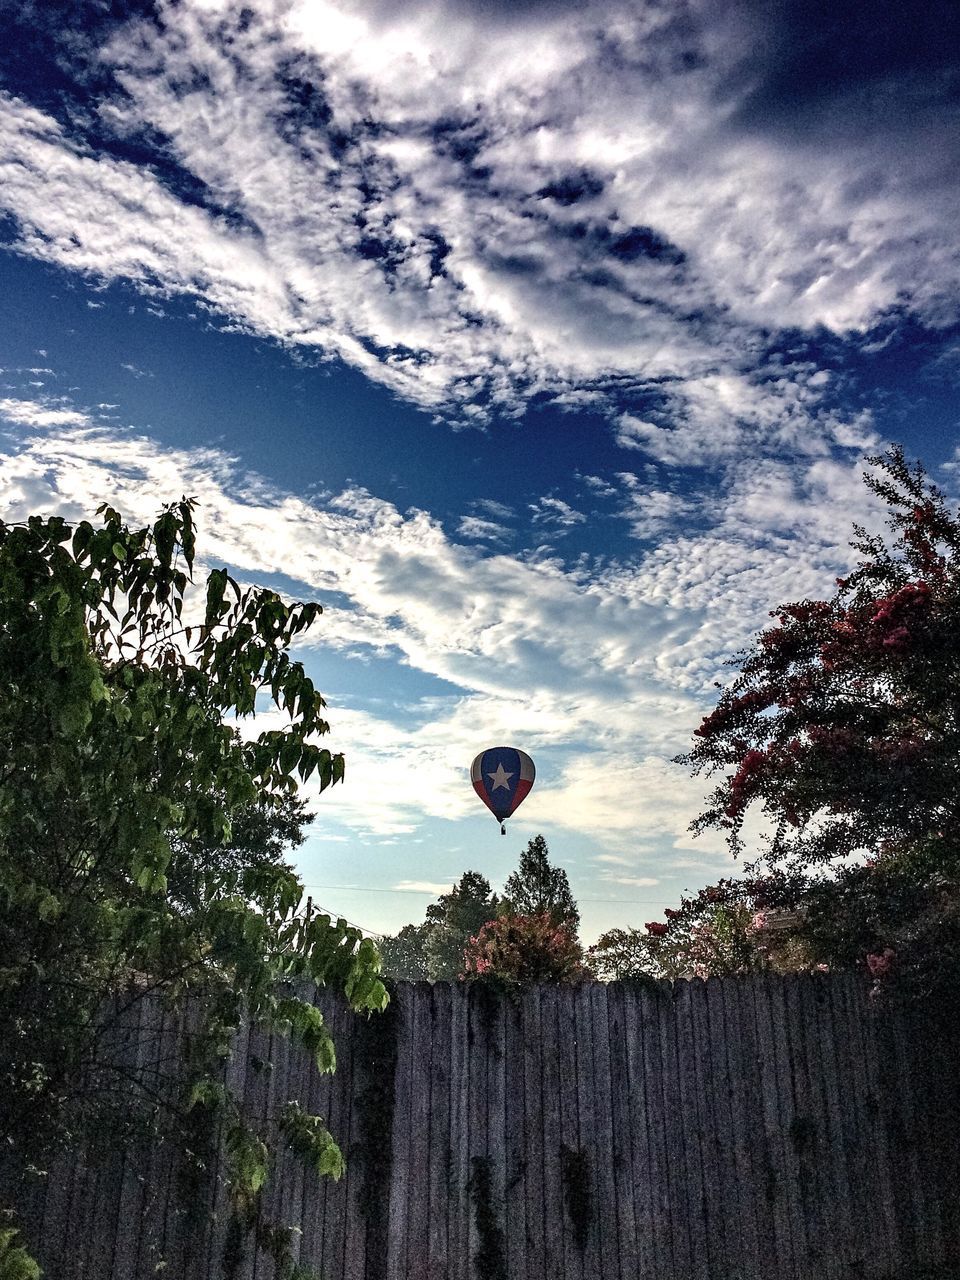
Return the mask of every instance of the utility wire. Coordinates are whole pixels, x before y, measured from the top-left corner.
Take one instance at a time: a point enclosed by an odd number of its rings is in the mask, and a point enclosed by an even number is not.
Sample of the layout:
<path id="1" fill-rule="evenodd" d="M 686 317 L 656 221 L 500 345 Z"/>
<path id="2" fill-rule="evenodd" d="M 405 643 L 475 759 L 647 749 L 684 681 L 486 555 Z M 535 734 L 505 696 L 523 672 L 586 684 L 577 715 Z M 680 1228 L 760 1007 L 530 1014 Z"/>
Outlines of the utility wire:
<path id="1" fill-rule="evenodd" d="M 310 891 L 317 890 L 333 890 L 353 892 L 418 894 L 423 896 L 434 897 L 439 896 L 431 890 L 345 885 L 312 885 L 305 888 Z M 577 903 L 621 903 L 633 905 L 655 906 L 670 905 L 676 901 L 676 897 L 661 900 L 647 899 L 630 899 L 619 897 L 577 897 Z"/>

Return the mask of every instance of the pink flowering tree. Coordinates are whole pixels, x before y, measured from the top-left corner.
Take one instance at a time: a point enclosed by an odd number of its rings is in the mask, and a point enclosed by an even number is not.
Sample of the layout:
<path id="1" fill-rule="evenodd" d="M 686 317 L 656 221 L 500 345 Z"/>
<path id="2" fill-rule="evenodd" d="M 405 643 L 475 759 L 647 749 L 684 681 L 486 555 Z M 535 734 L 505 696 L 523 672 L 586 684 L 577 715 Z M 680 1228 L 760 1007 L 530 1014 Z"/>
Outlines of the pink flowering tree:
<path id="1" fill-rule="evenodd" d="M 663 919 L 647 922 L 642 929 L 614 929 L 603 935 L 589 952 L 590 963 L 603 980 L 724 976 L 769 970 L 789 970 L 818 967 L 819 959 L 804 945 L 795 926 L 803 917 L 794 905 L 800 900 L 808 882 L 805 877 L 782 873 L 741 879 L 724 879 L 682 899 L 676 908 L 666 908 Z M 789 928 L 778 927 L 785 920 Z"/>
<path id="2" fill-rule="evenodd" d="M 771 821 L 773 855 L 800 853 L 805 865 L 829 863 L 850 853 L 913 844 L 954 828 L 960 809 L 960 522 L 919 468 L 910 469 L 898 448 L 870 461 L 877 470 L 866 476 L 866 484 L 889 503 L 892 540 L 857 530 L 853 545 L 862 558 L 830 600 L 786 604 L 773 611 L 774 622 L 738 660 L 741 671 L 696 731 L 696 744 L 681 761 L 720 780 L 693 829 L 724 828 L 735 853 L 741 850 L 741 825 L 748 809 L 760 809 Z"/>
<path id="3" fill-rule="evenodd" d="M 840 876 L 822 877 L 814 889 L 808 933 L 826 947 L 829 932 L 848 917 L 852 899 L 869 906 L 853 913 L 860 932 L 848 948 L 873 957 L 874 977 L 885 978 L 897 969 L 898 939 L 936 906 L 936 919 L 944 919 L 943 899 L 956 900 L 960 843 L 957 839 L 960 794 L 960 520 L 919 466 L 909 467 L 899 447 L 870 460 L 867 486 L 888 505 L 888 536 L 872 535 L 855 526 L 856 567 L 838 581 L 833 598 L 785 604 L 772 612 L 773 623 L 736 660 L 740 672 L 696 731 L 696 744 L 680 761 L 718 781 L 693 829 L 723 828 L 735 856 L 743 850 L 742 825 L 747 812 L 760 811 L 769 825 L 763 853 L 770 865 L 788 865 L 808 871 L 843 865 Z M 852 858 L 870 860 L 851 869 Z"/>
<path id="4" fill-rule="evenodd" d="M 541 983 L 561 983 L 581 981 L 591 976 L 586 964 L 583 949 L 574 931 L 567 925 L 554 923 L 550 911 L 533 915 L 508 915 L 489 922 L 467 944 L 464 954 L 464 978 L 492 978 L 510 986 L 521 987 Z"/>

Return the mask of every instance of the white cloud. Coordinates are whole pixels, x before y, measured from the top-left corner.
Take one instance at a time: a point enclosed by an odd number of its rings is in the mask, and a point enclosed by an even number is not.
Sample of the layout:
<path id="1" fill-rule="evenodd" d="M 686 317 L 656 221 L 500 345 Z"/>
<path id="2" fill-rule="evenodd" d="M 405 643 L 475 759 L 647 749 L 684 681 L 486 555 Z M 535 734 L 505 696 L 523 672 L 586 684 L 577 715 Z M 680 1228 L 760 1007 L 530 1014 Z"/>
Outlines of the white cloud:
<path id="1" fill-rule="evenodd" d="M 121 140 L 163 137 L 171 160 L 189 176 L 193 198 L 183 200 L 155 169 L 100 152 L 52 117 L 7 93 L 0 96 L 0 203 L 18 220 L 20 251 L 103 280 L 133 279 L 155 298 L 169 292 L 195 295 L 227 324 L 342 359 L 424 407 L 473 423 L 521 412 L 529 397 L 545 392 L 566 408 L 613 410 L 637 391 L 653 406 L 618 418 L 619 441 L 672 465 L 711 462 L 747 445 L 816 455 L 835 442 L 858 448 L 864 433 L 829 415 L 831 384 L 822 371 L 767 370 L 763 350 L 770 330 L 862 331 L 895 306 L 940 324 L 956 314 L 955 202 L 935 147 L 901 145 L 891 164 L 881 134 L 805 146 L 776 131 L 736 123 L 757 79 L 740 73 L 755 40 L 731 10 L 693 3 L 679 22 L 670 8 L 621 4 L 470 8 L 459 3 L 361 6 L 317 0 L 265 0 L 247 8 L 187 0 L 158 5 L 158 17 L 121 24 L 97 57 L 123 88 L 94 104 L 100 126 Z"/>
<path id="2" fill-rule="evenodd" d="M 437 882 L 422 880 L 401 880 L 393 886 L 394 890 L 401 892 L 410 892 L 427 894 L 436 897 L 449 892 L 453 886 L 453 882 Z"/>
<path id="3" fill-rule="evenodd" d="M 532 523 L 547 526 L 555 530 L 564 530 L 586 522 L 586 516 L 573 508 L 565 501 L 554 496 L 543 496 L 534 504 L 528 504 L 532 514 Z"/>
<path id="4" fill-rule="evenodd" d="M 0 398 L 0 416 L 11 422 L 30 427 L 56 427 L 89 425 L 92 421 L 86 413 L 72 409 L 54 408 L 42 403 L 8 398 Z"/>
<path id="5" fill-rule="evenodd" d="M 511 533 L 509 528 L 494 521 L 468 515 L 461 518 L 458 527 L 459 536 L 474 540 L 481 540 L 501 543 L 507 540 Z"/>

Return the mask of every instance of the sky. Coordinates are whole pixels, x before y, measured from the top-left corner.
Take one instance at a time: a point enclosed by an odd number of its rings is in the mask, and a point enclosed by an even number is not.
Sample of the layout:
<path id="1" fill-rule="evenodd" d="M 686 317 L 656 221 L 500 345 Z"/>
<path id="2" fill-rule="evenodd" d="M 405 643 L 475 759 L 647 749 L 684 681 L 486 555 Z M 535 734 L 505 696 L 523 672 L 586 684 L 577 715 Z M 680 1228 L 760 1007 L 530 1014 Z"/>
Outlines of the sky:
<path id="1" fill-rule="evenodd" d="M 688 834 L 708 784 L 673 762 L 733 671 L 727 664 L 781 602 L 827 595 L 850 562 L 851 521 L 881 524 L 862 482 L 864 459 L 896 440 L 955 491 L 960 360 L 960 6 L 933 0 L 911 7 L 809 0 L 537 2 L 533 0 L 35 0 L 0 0 L 0 510 L 8 521 L 41 511 L 80 519 L 108 500 L 136 524 L 183 494 L 198 498 L 200 560 L 325 607 L 298 655 L 328 699 L 331 748 L 346 753 L 346 782 L 310 800 L 317 818 L 295 862 L 316 902 L 374 932 L 395 932 L 470 868 L 500 888 L 532 834 L 542 833 L 581 905 L 583 938 L 656 919 L 680 894 L 737 871 L 720 838 Z M 473 756 L 502 743 L 534 757 L 538 782 L 502 836 L 468 782 Z"/>

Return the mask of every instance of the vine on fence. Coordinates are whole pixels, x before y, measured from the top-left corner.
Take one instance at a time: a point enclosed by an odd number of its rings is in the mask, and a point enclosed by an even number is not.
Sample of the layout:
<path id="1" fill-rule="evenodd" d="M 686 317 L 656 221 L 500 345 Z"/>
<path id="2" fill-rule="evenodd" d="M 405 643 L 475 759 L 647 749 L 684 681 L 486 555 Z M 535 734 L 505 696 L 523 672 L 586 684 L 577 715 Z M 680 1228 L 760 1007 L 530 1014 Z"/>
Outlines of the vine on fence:
<path id="1" fill-rule="evenodd" d="M 487 1156 L 477 1156 L 471 1162 L 472 1173 L 468 1186 L 473 1206 L 479 1246 L 474 1258 L 478 1280 L 507 1280 L 504 1233 L 500 1223 L 493 1187 L 492 1160 Z"/>

